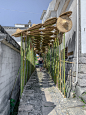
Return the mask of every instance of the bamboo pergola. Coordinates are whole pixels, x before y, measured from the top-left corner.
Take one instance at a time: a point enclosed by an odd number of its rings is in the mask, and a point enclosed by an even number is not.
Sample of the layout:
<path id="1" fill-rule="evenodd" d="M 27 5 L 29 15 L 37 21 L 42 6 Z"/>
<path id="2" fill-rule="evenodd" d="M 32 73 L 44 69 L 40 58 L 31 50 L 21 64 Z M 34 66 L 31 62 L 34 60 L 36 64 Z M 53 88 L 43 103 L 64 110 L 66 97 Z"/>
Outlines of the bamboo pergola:
<path id="1" fill-rule="evenodd" d="M 36 24 L 33 26 L 27 29 L 22 31 L 18 29 L 16 33 L 13 34 L 13 36 L 17 37 L 21 36 L 21 71 L 21 96 L 23 91 L 25 85 L 33 71 L 34 71 L 35 67 L 35 54 L 42 54 L 42 55 L 44 59 L 44 67 L 46 67 L 48 71 L 55 83 L 64 95 L 65 97 L 65 33 L 69 31 L 72 27 L 72 22 L 70 18 L 68 17 L 70 16 L 72 12 L 71 11 L 69 12 L 63 13 L 63 14 L 59 16 L 59 18 L 54 17 L 47 20 L 42 24 Z M 61 19 L 61 23 L 60 21 Z"/>

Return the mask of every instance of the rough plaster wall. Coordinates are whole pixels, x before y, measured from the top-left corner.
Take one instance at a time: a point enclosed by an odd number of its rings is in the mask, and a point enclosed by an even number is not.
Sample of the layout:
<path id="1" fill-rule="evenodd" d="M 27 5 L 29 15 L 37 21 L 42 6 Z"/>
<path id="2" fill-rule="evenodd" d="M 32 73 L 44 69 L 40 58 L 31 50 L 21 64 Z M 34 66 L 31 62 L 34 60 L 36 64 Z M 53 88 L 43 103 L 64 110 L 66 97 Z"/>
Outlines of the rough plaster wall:
<path id="1" fill-rule="evenodd" d="M 13 87 L 15 79 L 17 76 L 18 71 L 20 66 L 20 54 L 14 50 L 7 46 L 2 43 L 0 43 L 0 112 L 1 112 L 0 114 L 3 113 L 3 115 L 7 115 L 6 112 L 4 112 L 6 110 L 8 111 L 10 109 L 9 107 L 8 101 L 9 99 L 9 97 Z M 19 73 L 19 77 L 18 79 L 16 84 L 16 88 L 15 88 L 13 93 L 12 98 L 16 100 L 17 98 L 17 94 L 19 90 L 19 83 L 20 85 L 19 81 L 20 82 L 19 78 L 20 78 L 20 74 Z M 4 108 L 8 108 L 8 109 L 4 109 Z M 3 109 L 5 110 L 3 111 Z"/>
<path id="2" fill-rule="evenodd" d="M 51 14 L 49 18 L 56 17 L 57 17 L 57 12 L 55 11 L 51 11 Z"/>
<path id="3" fill-rule="evenodd" d="M 65 0 L 60 0 L 60 2 L 57 12 L 57 19 L 61 13 L 63 6 L 65 2 Z"/>

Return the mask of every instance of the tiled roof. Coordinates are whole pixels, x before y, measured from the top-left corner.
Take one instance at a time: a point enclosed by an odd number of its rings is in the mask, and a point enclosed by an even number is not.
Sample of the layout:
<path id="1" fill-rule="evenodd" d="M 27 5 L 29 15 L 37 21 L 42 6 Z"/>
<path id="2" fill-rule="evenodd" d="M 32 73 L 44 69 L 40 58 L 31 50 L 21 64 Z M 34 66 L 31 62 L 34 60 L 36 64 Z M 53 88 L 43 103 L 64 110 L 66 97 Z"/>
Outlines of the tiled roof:
<path id="1" fill-rule="evenodd" d="M 7 37 L 3 38 L 4 39 L 10 44 L 17 49 L 20 50 L 20 45 L 7 33 L 4 28 L 0 25 L 0 36 L 4 35 L 5 36 Z"/>

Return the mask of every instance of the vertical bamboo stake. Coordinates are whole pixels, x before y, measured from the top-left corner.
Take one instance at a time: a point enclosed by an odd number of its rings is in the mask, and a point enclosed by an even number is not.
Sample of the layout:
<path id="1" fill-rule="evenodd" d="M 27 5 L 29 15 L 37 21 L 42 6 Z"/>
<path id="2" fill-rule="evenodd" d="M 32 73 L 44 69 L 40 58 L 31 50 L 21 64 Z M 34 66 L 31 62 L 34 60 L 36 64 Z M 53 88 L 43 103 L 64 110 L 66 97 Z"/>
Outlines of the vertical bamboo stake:
<path id="1" fill-rule="evenodd" d="M 61 89 L 61 42 L 60 44 L 60 91 Z"/>
<path id="2" fill-rule="evenodd" d="M 56 65 L 57 67 L 56 58 L 56 37 L 55 40 L 55 54 L 54 52 L 55 56 L 54 62 L 55 72 L 55 76 L 54 74 L 55 81 L 55 85 L 56 83 Z"/>
<path id="3" fill-rule="evenodd" d="M 27 81 L 27 35 L 25 40 L 26 40 L 25 50 L 26 48 L 25 52 L 26 50 L 25 58 L 26 56 L 26 64 L 25 77 L 25 85 Z"/>
<path id="4" fill-rule="evenodd" d="M 64 34 L 64 98 L 65 96 L 65 32 Z"/>
<path id="5" fill-rule="evenodd" d="M 50 76 L 51 74 L 51 45 L 50 47 Z"/>
<path id="6" fill-rule="evenodd" d="M 53 81 L 54 79 L 54 41 L 53 43 Z"/>
<path id="7" fill-rule="evenodd" d="M 63 38 L 62 39 L 62 94 L 63 92 L 63 75 L 64 77 L 63 73 L 64 67 L 63 68 L 64 62 L 63 64 L 64 56 L 64 49 Z M 63 36 L 62 35 L 62 37 L 63 37 Z"/>
<path id="8" fill-rule="evenodd" d="M 31 42 L 30 37 L 29 38 L 29 55 L 30 67 L 30 72 L 29 76 L 31 76 L 31 44 L 30 46 Z"/>
<path id="9" fill-rule="evenodd" d="M 24 36 L 24 87 L 26 83 L 26 73 L 25 75 L 26 71 L 26 40 Z"/>
<path id="10" fill-rule="evenodd" d="M 29 57 L 30 54 L 30 47 L 29 40 L 30 42 L 29 37 L 28 35 L 28 79 L 29 81 L 30 73 L 30 58 L 29 60 L 30 56 Z"/>
<path id="11" fill-rule="evenodd" d="M 28 35 L 27 37 L 27 74 L 26 72 L 27 76 L 27 82 L 28 80 L 28 50 L 29 52 L 28 47 Z"/>
<path id="12" fill-rule="evenodd" d="M 59 67 L 60 63 L 59 58 L 59 48 L 60 50 L 59 45 L 59 39 L 58 41 L 58 88 L 59 86 L 59 72 L 60 74 Z"/>
<path id="13" fill-rule="evenodd" d="M 21 75 L 20 82 L 21 80 L 20 87 L 20 97 L 22 94 L 23 90 L 22 86 L 23 87 L 22 81 L 23 75 L 23 70 L 22 72 L 23 68 L 23 55 L 22 42 L 22 33 L 21 35 Z"/>
<path id="14" fill-rule="evenodd" d="M 56 84 L 59 84 L 58 83 L 58 41 L 56 37 Z M 59 85 L 57 85 L 57 86 L 58 86 Z"/>
<path id="15" fill-rule="evenodd" d="M 23 87 L 22 88 L 24 89 L 24 39 L 22 37 L 22 42 L 23 54 L 23 74 L 22 83 L 23 81 L 22 85 Z"/>

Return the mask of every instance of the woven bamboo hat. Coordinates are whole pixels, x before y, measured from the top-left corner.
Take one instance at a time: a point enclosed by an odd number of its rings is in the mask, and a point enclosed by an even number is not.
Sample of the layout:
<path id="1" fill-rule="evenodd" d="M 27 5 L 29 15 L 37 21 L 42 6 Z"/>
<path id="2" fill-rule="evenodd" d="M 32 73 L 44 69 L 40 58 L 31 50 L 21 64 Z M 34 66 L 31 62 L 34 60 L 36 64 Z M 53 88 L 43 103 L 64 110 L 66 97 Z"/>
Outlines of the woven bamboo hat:
<path id="1" fill-rule="evenodd" d="M 57 28 L 59 31 L 64 33 L 70 31 L 72 27 L 72 22 L 70 18 L 68 17 L 70 16 L 64 15 L 63 15 L 57 19 Z"/>
<path id="2" fill-rule="evenodd" d="M 52 25 L 56 23 L 57 19 L 55 16 L 54 18 L 50 18 L 45 21 L 43 25 L 44 27 L 50 25 Z"/>
<path id="3" fill-rule="evenodd" d="M 12 36 L 19 37 L 21 35 L 18 35 L 22 30 L 18 28 L 14 34 L 12 34 Z"/>
<path id="4" fill-rule="evenodd" d="M 66 15 L 69 17 L 70 15 L 71 17 L 72 11 L 68 11 L 63 13 L 58 17 L 60 17 Z"/>
<path id="5" fill-rule="evenodd" d="M 32 27 L 31 27 L 28 29 L 29 31 L 36 30 L 42 27 L 42 26 L 41 22 L 40 24 L 33 24 Z"/>

